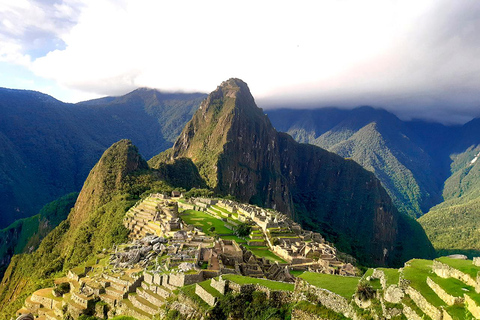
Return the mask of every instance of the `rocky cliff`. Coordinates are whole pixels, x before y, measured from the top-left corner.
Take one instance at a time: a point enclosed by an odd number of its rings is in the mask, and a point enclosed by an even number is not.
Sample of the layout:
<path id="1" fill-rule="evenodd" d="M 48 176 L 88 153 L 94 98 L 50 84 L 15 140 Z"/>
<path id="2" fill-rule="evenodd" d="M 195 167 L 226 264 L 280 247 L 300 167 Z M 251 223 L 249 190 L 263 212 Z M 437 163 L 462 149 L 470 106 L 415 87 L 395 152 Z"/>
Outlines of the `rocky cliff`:
<path id="1" fill-rule="evenodd" d="M 355 255 L 364 263 L 381 265 L 397 263 L 408 258 L 409 244 L 404 242 L 398 232 L 406 232 L 419 239 L 425 249 L 416 255 L 433 255 L 432 248 L 422 229 L 408 228 L 399 231 L 399 215 L 390 198 L 374 175 L 353 161 L 344 159 L 319 147 L 297 143 L 289 135 L 277 132 L 261 109 L 257 107 L 246 83 L 238 79 L 231 79 L 224 82 L 204 100 L 175 143 L 172 151 L 167 152 L 172 159 L 183 157 L 191 158 L 210 187 L 222 194 L 230 194 L 242 201 L 274 208 L 289 214 L 307 228 L 320 231 L 341 248 Z M 155 158 L 150 163 L 155 167 Z M 401 225 L 408 226 L 409 222 Z"/>

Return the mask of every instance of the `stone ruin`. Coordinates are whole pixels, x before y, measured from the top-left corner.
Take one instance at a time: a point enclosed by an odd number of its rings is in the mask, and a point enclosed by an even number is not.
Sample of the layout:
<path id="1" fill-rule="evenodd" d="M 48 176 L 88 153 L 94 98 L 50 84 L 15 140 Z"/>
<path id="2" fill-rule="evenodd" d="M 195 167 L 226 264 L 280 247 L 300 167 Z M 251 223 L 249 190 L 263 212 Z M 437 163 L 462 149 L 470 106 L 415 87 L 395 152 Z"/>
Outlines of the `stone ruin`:
<path id="1" fill-rule="evenodd" d="M 167 239 L 152 235 L 148 235 L 142 239 L 136 240 L 132 244 L 125 247 L 120 251 L 117 248 L 115 253 L 110 257 L 110 263 L 117 268 L 130 268 L 137 264 L 138 264 L 142 267 L 146 267 L 152 259 L 163 253 L 166 248 Z"/>

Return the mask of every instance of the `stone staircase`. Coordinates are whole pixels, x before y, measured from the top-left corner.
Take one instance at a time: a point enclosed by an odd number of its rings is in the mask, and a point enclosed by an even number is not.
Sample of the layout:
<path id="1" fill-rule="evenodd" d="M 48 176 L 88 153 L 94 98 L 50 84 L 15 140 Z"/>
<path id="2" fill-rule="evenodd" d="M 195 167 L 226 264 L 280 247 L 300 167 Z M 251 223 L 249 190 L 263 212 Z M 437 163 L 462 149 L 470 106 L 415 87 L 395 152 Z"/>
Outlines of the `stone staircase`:
<path id="1" fill-rule="evenodd" d="M 149 197 L 138 203 L 127 212 L 125 217 L 124 222 L 125 227 L 131 230 L 130 237 L 134 239 L 140 239 L 144 237 L 149 234 L 157 235 L 161 235 L 161 227 L 153 222 L 157 213 L 157 207 L 159 203 L 160 199 L 152 197 Z"/>

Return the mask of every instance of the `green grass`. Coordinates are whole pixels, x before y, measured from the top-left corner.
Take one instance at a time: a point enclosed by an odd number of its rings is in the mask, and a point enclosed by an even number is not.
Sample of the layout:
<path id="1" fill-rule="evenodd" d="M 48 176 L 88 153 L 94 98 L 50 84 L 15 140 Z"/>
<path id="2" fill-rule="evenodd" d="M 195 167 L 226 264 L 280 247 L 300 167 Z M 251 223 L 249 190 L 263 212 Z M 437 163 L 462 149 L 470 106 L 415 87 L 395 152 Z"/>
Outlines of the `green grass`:
<path id="1" fill-rule="evenodd" d="M 204 310 L 208 310 L 210 307 L 207 303 L 196 294 L 195 293 L 195 288 L 196 284 L 192 284 L 179 288 L 177 292 L 181 293 L 186 296 L 193 300 L 200 308 Z"/>
<path id="2" fill-rule="evenodd" d="M 185 210 L 181 215 L 182 220 L 186 223 L 197 227 L 201 227 L 203 231 L 208 235 L 214 234 L 208 230 L 212 227 L 216 227 L 214 233 L 219 234 L 233 234 L 233 231 L 225 227 L 225 223 L 221 220 L 203 212 L 192 210 Z"/>
<path id="3" fill-rule="evenodd" d="M 130 316 L 124 316 L 120 315 L 122 316 L 116 316 L 111 319 L 112 320 L 136 320 L 138 319 Z"/>
<path id="4" fill-rule="evenodd" d="M 362 277 L 362 278 L 366 279 L 367 277 L 372 276 L 374 270 L 373 268 L 369 268 Z"/>
<path id="5" fill-rule="evenodd" d="M 298 277 L 306 271 L 300 270 L 289 270 L 289 273 L 294 276 L 297 277 Z"/>
<path id="6" fill-rule="evenodd" d="M 398 284 L 400 275 L 398 269 L 384 268 L 378 268 L 378 270 L 380 270 L 384 272 L 386 279 L 387 287 L 394 284 Z"/>
<path id="7" fill-rule="evenodd" d="M 351 299 L 351 298 L 356 291 L 358 283 L 360 279 L 359 277 L 348 277 L 335 275 L 315 273 L 311 272 L 306 272 L 299 276 L 299 277 L 303 279 L 309 283 L 317 287 L 326 289 L 339 295 L 347 299 Z"/>
<path id="8" fill-rule="evenodd" d="M 287 283 L 275 281 L 264 279 L 255 278 L 230 274 L 226 275 L 222 275 L 222 278 L 229 280 L 240 285 L 245 284 L 258 284 L 273 290 L 294 291 L 294 283 Z"/>
<path id="9" fill-rule="evenodd" d="M 373 289 L 378 290 L 382 289 L 381 282 L 380 284 L 380 279 L 373 279 L 369 282 Z"/>
<path id="10" fill-rule="evenodd" d="M 260 258 L 265 258 L 271 261 L 282 263 L 287 263 L 287 262 L 272 252 L 266 247 L 261 247 L 251 246 L 245 245 L 254 255 Z"/>
<path id="11" fill-rule="evenodd" d="M 468 286 L 458 279 L 450 278 L 445 279 L 434 275 L 435 276 L 430 276 L 431 279 L 449 294 L 458 297 L 463 297 L 464 294 L 468 292 L 469 293 L 475 293 L 475 289 L 473 287 L 469 286 Z M 468 291 L 463 290 L 462 288 L 464 288 L 468 290 Z M 477 295 L 478 297 L 478 294 L 474 294 Z"/>
<path id="12" fill-rule="evenodd" d="M 448 265 L 455 269 L 459 270 L 460 271 L 469 275 L 475 280 L 478 272 L 480 271 L 480 267 L 473 265 L 473 261 L 471 260 L 452 259 L 447 257 L 441 257 L 436 259 L 436 260 Z"/>
<path id="13" fill-rule="evenodd" d="M 208 280 L 198 283 L 199 287 L 200 286 L 213 296 L 218 298 L 222 296 L 218 291 L 211 286 L 211 280 Z"/>
<path id="14" fill-rule="evenodd" d="M 246 240 L 237 236 L 233 235 L 223 235 L 219 238 L 226 240 L 235 240 L 237 243 L 242 244 L 246 244 L 249 239 Z"/>
<path id="15" fill-rule="evenodd" d="M 452 305 L 454 306 L 449 306 L 445 308 L 445 309 L 449 315 L 451 315 L 454 320 L 461 320 L 465 319 L 465 309 L 463 305 Z"/>
<path id="16" fill-rule="evenodd" d="M 228 214 L 232 214 L 233 213 L 217 205 L 213 205 L 210 207 L 212 207 L 218 211 L 220 211 L 228 215 Z"/>
<path id="17" fill-rule="evenodd" d="M 432 279 L 436 277 L 432 270 L 433 261 L 429 260 L 417 259 L 413 259 L 408 262 L 409 266 L 405 267 L 403 272 L 406 279 L 411 281 L 410 286 L 420 292 L 425 299 L 434 306 L 437 307 L 446 306 L 446 305 L 427 284 L 427 277 L 431 277 Z"/>

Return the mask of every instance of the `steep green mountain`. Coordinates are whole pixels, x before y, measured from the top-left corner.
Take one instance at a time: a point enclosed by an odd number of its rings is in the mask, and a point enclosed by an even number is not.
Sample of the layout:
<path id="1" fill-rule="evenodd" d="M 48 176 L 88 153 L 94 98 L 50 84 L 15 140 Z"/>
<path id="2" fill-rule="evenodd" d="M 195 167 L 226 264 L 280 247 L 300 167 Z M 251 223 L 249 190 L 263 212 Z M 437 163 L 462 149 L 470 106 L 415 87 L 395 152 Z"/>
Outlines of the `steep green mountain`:
<path id="1" fill-rule="evenodd" d="M 62 221 L 66 219 L 72 207 L 74 206 L 78 193 L 71 193 L 52 202 L 44 206 L 37 215 L 27 218 L 19 219 L 5 229 L 0 230 L 0 277 L 3 277 L 3 274 L 9 263 L 11 258 L 15 254 L 19 254 L 25 252 L 33 252 L 38 246 L 43 238 L 54 228 L 59 225 Z"/>
<path id="2" fill-rule="evenodd" d="M 148 158 L 172 146 L 174 141 L 201 101 L 206 95 L 198 93 L 193 94 L 165 93 L 149 89 L 139 89 L 121 97 L 110 97 L 77 104 L 69 104 L 63 103 L 47 95 L 31 91 L 4 89 L 0 88 L 0 204 L 0 228 L 6 227 L 17 219 L 34 215 L 48 202 L 70 192 L 79 191 L 90 170 L 105 149 L 118 140 L 126 138 L 131 139 L 139 148 L 142 153 Z"/>
<path id="3" fill-rule="evenodd" d="M 452 154 L 451 170 L 452 174 L 445 182 L 443 194 L 445 201 L 434 207 L 419 220 L 436 249 L 442 253 L 455 252 L 463 252 L 471 256 L 480 254 L 480 234 L 477 227 L 480 223 L 480 162 L 477 161 L 480 155 L 480 145 L 468 147 L 464 152 L 457 154 Z"/>
<path id="4" fill-rule="evenodd" d="M 418 143 L 416 133 L 408 125 L 389 112 L 368 107 L 362 107 L 351 110 L 344 110 L 332 108 L 309 110 L 269 110 L 268 114 L 277 129 L 288 133 L 298 141 L 319 146 L 346 158 L 351 158 L 376 175 L 391 197 L 395 205 L 401 212 L 413 217 L 420 216 L 431 207 L 441 201 L 441 188 L 443 180 L 446 176 L 437 163 Z"/>
<path id="5" fill-rule="evenodd" d="M 230 79 L 222 84 L 204 100 L 190 122 L 186 125 L 172 149 L 149 160 L 150 166 L 156 168 L 164 160 L 185 157 L 192 159 L 206 183 L 219 194 L 231 194 L 241 201 L 274 208 L 289 214 L 304 225 L 306 229 L 317 230 L 324 234 L 342 250 L 354 254 L 362 263 L 375 264 L 398 264 L 413 256 L 433 256 L 433 249 L 419 224 L 398 213 L 385 190 L 373 174 L 362 168 L 354 161 L 348 160 L 315 146 L 297 143 L 289 135 L 276 132 L 265 114 L 257 106 L 246 84 L 239 79 Z"/>

